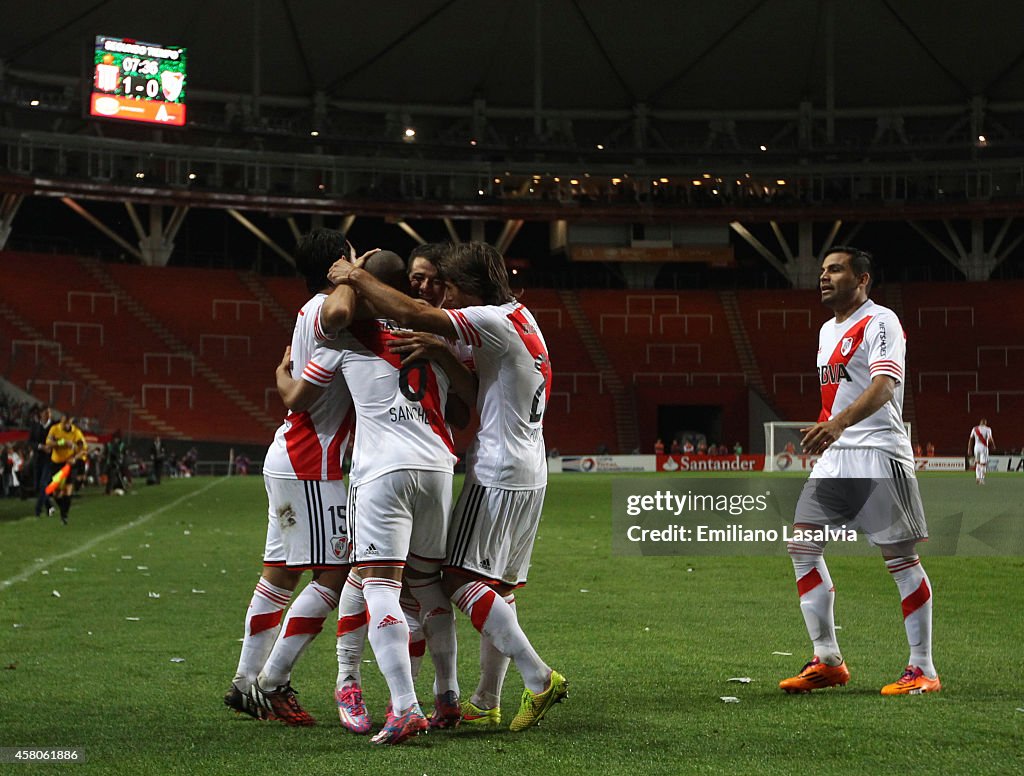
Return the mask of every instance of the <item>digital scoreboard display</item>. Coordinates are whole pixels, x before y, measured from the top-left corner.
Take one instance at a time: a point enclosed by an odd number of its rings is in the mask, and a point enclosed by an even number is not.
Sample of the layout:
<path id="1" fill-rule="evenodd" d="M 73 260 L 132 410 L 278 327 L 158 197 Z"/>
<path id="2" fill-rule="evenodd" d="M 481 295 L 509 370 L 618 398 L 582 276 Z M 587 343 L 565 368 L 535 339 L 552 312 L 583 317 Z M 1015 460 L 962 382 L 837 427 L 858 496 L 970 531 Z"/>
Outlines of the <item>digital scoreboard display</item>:
<path id="1" fill-rule="evenodd" d="M 165 46 L 123 38 L 96 36 L 89 114 L 97 117 L 173 126 L 184 126 L 186 118 L 186 49 L 182 47 Z"/>

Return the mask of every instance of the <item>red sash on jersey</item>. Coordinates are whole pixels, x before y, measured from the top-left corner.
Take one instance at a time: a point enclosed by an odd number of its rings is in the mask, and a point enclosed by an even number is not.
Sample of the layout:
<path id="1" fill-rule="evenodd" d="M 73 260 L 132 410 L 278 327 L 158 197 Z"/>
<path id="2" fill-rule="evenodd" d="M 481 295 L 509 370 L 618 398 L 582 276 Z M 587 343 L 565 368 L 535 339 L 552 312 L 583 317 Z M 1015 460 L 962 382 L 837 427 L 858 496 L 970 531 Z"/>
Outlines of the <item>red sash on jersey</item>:
<path id="1" fill-rule="evenodd" d="M 987 440 L 980 430 L 980 427 L 975 426 L 974 431 L 974 435 L 976 436 L 978 443 L 987 448 L 988 444 Z"/>
<path id="2" fill-rule="evenodd" d="M 552 373 L 550 359 L 542 340 L 538 335 L 537 330 L 526 318 L 522 312 L 524 306 L 518 305 L 507 317 L 511 321 L 516 332 L 535 361 L 541 374 L 545 381 L 545 407 L 550 397 L 552 379 Z"/>
<path id="3" fill-rule="evenodd" d="M 455 454 L 453 439 L 445 420 L 441 405 L 440 389 L 438 385 L 433 362 L 426 362 L 427 366 L 424 371 L 427 379 L 426 387 L 419 384 L 420 370 L 409 370 L 408 377 L 411 388 L 416 391 L 423 389 L 423 394 L 419 402 L 426 413 L 431 430 L 445 445 L 451 454 Z M 402 355 L 391 351 L 387 346 L 388 342 L 397 339 L 382 320 L 364 320 L 356 323 L 349 327 L 349 332 L 374 355 L 390 364 L 399 374 L 402 369 Z"/>
<path id="4" fill-rule="evenodd" d="M 866 326 L 873 316 L 867 316 L 855 324 L 841 336 L 828 362 L 829 367 L 841 364 L 847 366 L 862 343 Z M 834 403 L 839 386 L 839 380 L 826 382 L 821 384 L 822 409 L 817 422 L 827 421 L 831 416 Z M 848 340 L 850 341 L 848 353 L 843 354 L 843 343 Z"/>

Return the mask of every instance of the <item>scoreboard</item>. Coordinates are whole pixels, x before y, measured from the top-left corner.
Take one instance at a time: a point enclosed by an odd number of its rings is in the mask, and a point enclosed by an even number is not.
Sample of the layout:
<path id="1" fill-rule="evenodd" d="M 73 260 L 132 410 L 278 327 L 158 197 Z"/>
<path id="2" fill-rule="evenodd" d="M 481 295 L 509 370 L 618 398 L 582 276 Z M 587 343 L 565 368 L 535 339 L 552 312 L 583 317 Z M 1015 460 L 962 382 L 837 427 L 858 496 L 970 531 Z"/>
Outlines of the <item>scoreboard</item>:
<path id="1" fill-rule="evenodd" d="M 94 55 L 89 112 L 91 116 L 171 126 L 184 126 L 186 118 L 186 49 L 182 47 L 165 46 L 123 38 L 97 36 Z"/>

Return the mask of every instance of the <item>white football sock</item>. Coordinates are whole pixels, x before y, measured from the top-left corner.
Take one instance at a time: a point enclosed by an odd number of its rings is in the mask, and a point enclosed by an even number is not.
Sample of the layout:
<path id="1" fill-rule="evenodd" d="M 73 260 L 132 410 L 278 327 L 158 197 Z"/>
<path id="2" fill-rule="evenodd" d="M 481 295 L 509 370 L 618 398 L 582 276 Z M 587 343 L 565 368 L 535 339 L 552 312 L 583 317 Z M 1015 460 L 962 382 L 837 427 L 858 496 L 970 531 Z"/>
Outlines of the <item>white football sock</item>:
<path id="1" fill-rule="evenodd" d="M 276 587 L 261 577 L 256 586 L 245 618 L 245 629 L 239 662 L 233 682 L 243 693 L 247 692 L 256 680 L 266 661 L 278 635 L 284 610 L 291 598 L 292 591 L 285 588 Z"/>
<path id="2" fill-rule="evenodd" d="M 439 567 L 437 572 L 428 577 L 415 577 L 407 579 L 409 589 L 419 605 L 423 631 L 435 671 L 433 690 L 435 697 L 452 690 L 459 695 L 459 687 L 457 679 L 457 649 L 454 613 L 451 602 L 442 589 Z"/>
<path id="3" fill-rule="evenodd" d="M 338 605 L 338 594 L 314 580 L 309 583 L 296 598 L 289 610 L 279 634 L 259 678 L 261 687 L 268 689 L 279 687 L 288 683 L 294 666 L 303 652 L 322 629 L 325 619 Z"/>
<path id="4" fill-rule="evenodd" d="M 363 582 L 353 570 L 349 575 L 343 588 L 339 605 L 337 635 L 338 672 L 336 686 L 338 690 L 349 684 L 361 685 L 361 663 L 366 636 L 368 615 L 363 594 Z"/>
<path id="5" fill-rule="evenodd" d="M 526 686 L 531 692 L 540 693 L 546 689 L 551 670 L 534 649 L 518 623 L 516 613 L 505 600 L 483 582 L 474 581 L 460 586 L 452 597 L 459 609 L 469 616 L 474 627 L 483 635 L 489 638 L 498 651 L 514 660 Z"/>
<path id="6" fill-rule="evenodd" d="M 920 668 L 927 677 L 936 677 L 936 671 L 932 658 L 931 642 L 932 630 L 932 591 L 930 581 L 922 566 L 918 555 L 910 555 L 886 560 L 886 565 L 898 588 L 902 601 L 902 608 L 905 628 L 910 649 L 908 664 Z"/>
<path id="7" fill-rule="evenodd" d="M 835 666 L 842 664 L 842 656 L 837 642 L 834 618 L 834 587 L 823 556 L 823 547 L 813 542 L 800 542 L 792 541 L 787 546 L 794 567 L 801 610 L 809 636 L 813 642 L 814 654 L 825 664 Z"/>
<path id="8" fill-rule="evenodd" d="M 510 662 L 509 658 L 502 654 L 486 636 L 481 635 L 480 652 L 480 676 L 477 688 L 471 697 L 471 702 L 479 708 L 488 709 L 500 706 L 502 687 Z M 514 594 L 509 594 L 503 598 L 516 615 L 516 607 Z"/>
<path id="9" fill-rule="evenodd" d="M 384 578 L 368 577 L 363 579 L 363 592 L 369 613 L 369 638 L 378 666 L 386 680 L 390 691 L 393 710 L 395 714 L 407 709 L 417 701 L 411 675 L 411 667 L 408 648 L 409 628 L 399 601 L 402 582 Z"/>

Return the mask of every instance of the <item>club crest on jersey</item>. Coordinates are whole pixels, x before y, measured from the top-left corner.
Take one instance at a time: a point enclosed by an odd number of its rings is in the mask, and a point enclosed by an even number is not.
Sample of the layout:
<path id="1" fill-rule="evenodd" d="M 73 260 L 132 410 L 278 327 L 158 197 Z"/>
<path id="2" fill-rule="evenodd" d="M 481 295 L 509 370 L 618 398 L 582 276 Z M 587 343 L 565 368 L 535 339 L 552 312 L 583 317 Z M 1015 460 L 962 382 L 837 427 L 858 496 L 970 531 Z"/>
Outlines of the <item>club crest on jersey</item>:
<path id="1" fill-rule="evenodd" d="M 835 385 L 842 381 L 850 382 L 851 379 L 844 364 L 839 363 L 837 364 L 828 364 L 820 367 L 820 384 L 823 385 L 831 384 Z"/>
<path id="2" fill-rule="evenodd" d="M 840 351 L 843 356 L 848 356 L 852 349 L 854 341 L 854 337 L 846 337 L 842 339 Z"/>
<path id="3" fill-rule="evenodd" d="M 348 557 L 349 553 L 349 541 L 347 536 L 334 536 L 331 540 L 331 547 L 335 557 L 340 559 Z"/>

